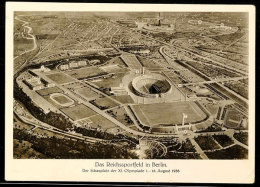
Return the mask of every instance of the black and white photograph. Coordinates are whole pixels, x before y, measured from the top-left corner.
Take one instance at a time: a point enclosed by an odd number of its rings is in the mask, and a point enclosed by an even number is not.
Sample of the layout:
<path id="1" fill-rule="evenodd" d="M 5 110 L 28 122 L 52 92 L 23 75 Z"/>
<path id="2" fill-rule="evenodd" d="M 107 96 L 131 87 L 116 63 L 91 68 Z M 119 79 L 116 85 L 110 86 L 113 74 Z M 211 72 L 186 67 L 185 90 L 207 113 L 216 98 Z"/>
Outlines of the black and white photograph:
<path id="1" fill-rule="evenodd" d="M 249 65 L 255 63 L 250 61 L 249 39 L 250 35 L 249 12 L 243 11 L 190 11 L 169 9 L 169 11 L 151 11 L 147 8 L 143 11 L 76 11 L 45 10 L 37 11 L 29 10 L 13 11 L 12 21 L 13 48 L 11 52 L 13 64 L 12 75 L 8 75 L 12 82 L 12 124 L 8 124 L 12 129 L 12 159 L 17 160 L 80 159 L 113 159 L 163 160 L 249 160 L 249 137 L 254 131 L 249 119 L 250 97 L 249 83 L 251 74 Z M 163 167 L 163 163 L 158 163 L 158 167 Z"/>

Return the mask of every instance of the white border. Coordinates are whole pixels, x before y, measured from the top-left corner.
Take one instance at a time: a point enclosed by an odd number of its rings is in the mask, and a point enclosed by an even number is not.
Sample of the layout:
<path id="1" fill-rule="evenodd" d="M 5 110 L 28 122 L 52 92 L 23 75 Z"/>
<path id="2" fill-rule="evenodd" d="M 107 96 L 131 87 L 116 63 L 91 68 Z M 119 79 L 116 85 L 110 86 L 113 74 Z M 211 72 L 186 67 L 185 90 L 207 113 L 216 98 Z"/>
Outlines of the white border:
<path id="1" fill-rule="evenodd" d="M 93 3 L 89 4 L 81 3 L 42 3 L 6 2 L 6 70 L 6 95 L 5 99 L 6 103 L 5 110 L 6 114 L 5 131 L 5 138 L 6 142 L 5 149 L 5 179 L 9 181 L 93 181 L 134 182 L 188 182 L 211 183 L 253 183 L 255 176 L 255 110 L 255 7 L 252 5 L 181 5 L 143 4 L 99 4 Z M 129 11 L 142 12 L 157 12 L 161 11 L 172 12 L 249 12 L 249 29 L 250 33 L 249 38 L 249 70 L 250 74 L 249 81 L 249 101 L 250 105 L 249 110 L 249 127 L 250 131 L 249 140 L 249 160 L 108 160 L 111 161 L 126 162 L 139 161 L 150 162 L 148 163 L 162 161 L 167 164 L 169 168 L 182 170 L 180 174 L 138 174 L 88 173 L 82 173 L 81 169 L 94 168 L 94 161 L 109 161 L 107 160 L 88 160 L 84 159 L 74 160 L 65 159 L 59 160 L 52 159 L 40 160 L 13 159 L 13 105 L 11 104 L 13 101 L 13 41 L 13 11 L 88 11 L 125 12 Z"/>

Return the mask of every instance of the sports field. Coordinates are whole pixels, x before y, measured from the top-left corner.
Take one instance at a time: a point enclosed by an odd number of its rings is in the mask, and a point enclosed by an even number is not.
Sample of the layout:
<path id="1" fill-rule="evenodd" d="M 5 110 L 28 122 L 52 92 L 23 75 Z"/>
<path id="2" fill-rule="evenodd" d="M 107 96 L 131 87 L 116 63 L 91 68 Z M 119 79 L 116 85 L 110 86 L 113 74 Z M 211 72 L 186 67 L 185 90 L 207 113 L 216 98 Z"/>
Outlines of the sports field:
<path id="1" fill-rule="evenodd" d="M 110 99 L 106 97 L 102 97 L 104 98 L 99 98 L 95 100 L 95 103 L 99 106 L 106 107 L 107 108 L 111 108 L 119 105 L 119 104 Z"/>
<path id="2" fill-rule="evenodd" d="M 97 82 L 93 82 L 93 84 L 97 85 L 99 87 L 109 88 L 112 87 L 116 87 L 120 86 L 121 81 L 122 83 L 122 78 L 127 74 L 125 73 L 116 73 L 115 75 L 110 78 L 105 79 L 101 79 L 102 81 Z"/>
<path id="3" fill-rule="evenodd" d="M 95 112 L 83 104 L 81 104 L 71 107 L 60 109 L 63 113 L 64 113 L 70 118 L 74 121 L 88 117 L 96 114 Z"/>
<path id="4" fill-rule="evenodd" d="M 62 84 L 75 81 L 76 80 L 71 77 L 63 73 L 53 73 L 55 74 L 50 74 L 46 75 L 46 76 L 55 82 L 59 84 Z"/>
<path id="5" fill-rule="evenodd" d="M 56 87 L 49 87 L 51 88 L 47 88 L 36 91 L 36 92 L 42 96 L 49 95 L 53 93 L 59 93 L 63 92 L 60 88 Z"/>
<path id="6" fill-rule="evenodd" d="M 51 95 L 46 95 L 42 97 L 47 101 L 49 102 L 47 103 L 49 103 L 58 109 L 64 108 L 65 107 L 61 105 L 54 101 L 50 96 Z"/>
<path id="7" fill-rule="evenodd" d="M 73 100 L 66 96 L 61 94 L 58 94 L 53 96 L 52 94 L 51 98 L 56 102 L 61 105 L 65 106 L 66 105 L 71 105 L 75 102 Z"/>
<path id="8" fill-rule="evenodd" d="M 100 126 L 100 128 L 104 129 L 102 130 L 107 130 L 111 128 L 118 127 L 115 124 L 104 117 L 100 115 L 96 115 L 92 117 L 90 117 L 90 119 L 93 123 L 92 122 L 91 127 L 96 127 Z"/>
<path id="9" fill-rule="evenodd" d="M 97 67 L 88 67 L 84 68 L 77 69 L 67 72 L 66 73 L 72 77 L 76 78 L 77 79 L 81 79 L 95 76 L 108 74 L 106 72 L 102 70 Z"/>
<path id="10" fill-rule="evenodd" d="M 80 88 L 76 90 L 75 91 L 82 96 L 88 100 L 93 100 L 98 98 L 102 96 L 98 93 L 94 92 L 91 88 L 87 87 L 82 87 L 84 88 Z"/>
<path id="11" fill-rule="evenodd" d="M 136 105 L 132 106 L 133 109 L 136 115 L 141 122 L 146 125 L 153 126 L 160 124 L 181 124 L 182 122 L 182 114 L 184 113 L 188 115 L 189 116 L 185 119 L 185 123 L 190 123 L 202 120 L 206 118 L 206 114 L 193 102 L 175 102 L 171 103 L 158 103 L 154 104 Z"/>
<path id="12" fill-rule="evenodd" d="M 112 64 L 114 65 L 107 65 L 99 68 L 108 73 L 114 73 L 119 72 L 123 69 L 116 64 Z"/>
<path id="13" fill-rule="evenodd" d="M 239 127 L 240 123 L 241 119 L 242 121 L 242 117 L 241 115 L 238 111 L 234 110 L 231 110 L 227 112 L 226 116 L 225 125 L 230 128 L 234 128 Z"/>

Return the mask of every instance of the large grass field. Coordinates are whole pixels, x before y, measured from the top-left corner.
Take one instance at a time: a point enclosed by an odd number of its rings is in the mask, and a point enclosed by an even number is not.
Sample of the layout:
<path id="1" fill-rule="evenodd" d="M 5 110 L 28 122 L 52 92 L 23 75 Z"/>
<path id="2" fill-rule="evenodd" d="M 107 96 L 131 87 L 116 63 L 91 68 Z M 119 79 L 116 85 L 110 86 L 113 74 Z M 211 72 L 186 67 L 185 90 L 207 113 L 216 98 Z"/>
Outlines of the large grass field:
<path id="1" fill-rule="evenodd" d="M 55 74 L 50 74 L 46 75 L 46 76 L 55 82 L 59 84 L 62 84 L 74 81 L 76 80 L 71 77 L 63 73 L 53 73 Z"/>
<path id="2" fill-rule="evenodd" d="M 66 104 L 73 103 L 73 100 L 72 100 L 66 96 L 62 95 L 56 95 L 58 96 L 54 96 L 53 99 L 57 101 L 58 103 L 62 105 Z"/>
<path id="3" fill-rule="evenodd" d="M 107 108 L 111 108 L 119 105 L 119 104 L 110 99 L 106 97 L 101 97 L 103 98 L 99 98 L 95 100 L 95 103 L 99 106 Z"/>
<path id="4" fill-rule="evenodd" d="M 126 68 L 122 68 L 116 64 L 108 64 L 110 65 L 103 66 L 99 68 L 108 73 L 126 72 L 127 72 L 127 69 Z"/>
<path id="5" fill-rule="evenodd" d="M 74 121 L 88 117 L 89 117 L 96 114 L 95 112 L 83 104 L 81 104 L 71 107 L 61 109 L 62 112 L 64 113 L 70 118 Z"/>
<path id="6" fill-rule="evenodd" d="M 42 96 L 49 95 L 53 93 L 59 93 L 63 92 L 60 88 L 56 87 L 49 87 L 51 88 L 47 88 L 36 91 L 36 92 Z"/>
<path id="7" fill-rule="evenodd" d="M 111 110 L 113 112 L 109 112 L 110 115 L 122 123 L 126 126 L 129 126 L 127 127 L 134 125 L 132 122 L 133 121 L 130 121 L 126 111 L 124 108 L 125 107 L 121 107 L 119 108 L 115 108 Z"/>
<path id="8" fill-rule="evenodd" d="M 103 95 L 101 95 L 98 93 L 94 92 L 91 88 L 85 87 L 81 88 L 80 88 L 76 90 L 75 91 L 82 96 L 88 100 L 93 100 L 98 98 L 102 96 Z"/>
<path id="9" fill-rule="evenodd" d="M 134 103 L 134 102 L 131 96 L 127 95 L 122 95 L 118 96 L 112 96 L 113 98 L 120 102 L 124 104 L 127 103 Z"/>
<path id="10" fill-rule="evenodd" d="M 64 108 L 64 106 L 60 105 L 57 103 L 51 98 L 50 99 L 50 95 L 46 95 L 42 97 L 52 105 L 58 109 Z"/>
<path id="11" fill-rule="evenodd" d="M 175 102 L 171 103 L 161 103 L 151 104 L 139 105 L 135 105 L 132 107 L 136 115 L 142 123 L 150 126 L 154 126 L 160 124 L 181 124 L 182 122 L 182 114 L 184 113 L 188 115 L 189 116 L 185 119 L 185 123 L 190 123 L 202 120 L 206 118 L 206 114 L 193 102 Z"/>
<path id="12" fill-rule="evenodd" d="M 120 86 L 121 81 L 122 83 L 122 78 L 127 74 L 125 73 L 116 73 L 115 75 L 110 78 L 104 79 L 105 78 L 101 79 L 102 80 L 98 82 L 94 82 L 92 83 L 99 87 L 109 88 L 112 87 L 116 87 Z"/>
<path id="13" fill-rule="evenodd" d="M 88 67 L 84 68 L 76 69 L 71 71 L 65 72 L 72 77 L 76 78 L 77 79 L 87 78 L 89 77 L 96 76 L 102 74 L 107 74 L 106 72 L 102 70 L 97 67 Z"/>
<path id="14" fill-rule="evenodd" d="M 98 127 L 98 126 L 104 130 L 107 130 L 112 128 L 117 127 L 115 124 L 104 117 L 100 115 L 96 115 L 92 117 L 90 117 L 90 119 L 93 123 L 90 125 L 93 127 Z"/>
<path id="15" fill-rule="evenodd" d="M 15 39 L 14 42 L 14 56 L 16 56 L 20 55 L 27 50 L 32 49 L 33 47 L 33 40 L 22 38 L 18 39 Z"/>
<path id="16" fill-rule="evenodd" d="M 237 111 L 235 110 L 231 110 L 227 112 L 226 116 L 225 125 L 230 128 L 234 128 L 239 127 L 240 123 L 240 122 L 242 118 L 241 114 Z"/>

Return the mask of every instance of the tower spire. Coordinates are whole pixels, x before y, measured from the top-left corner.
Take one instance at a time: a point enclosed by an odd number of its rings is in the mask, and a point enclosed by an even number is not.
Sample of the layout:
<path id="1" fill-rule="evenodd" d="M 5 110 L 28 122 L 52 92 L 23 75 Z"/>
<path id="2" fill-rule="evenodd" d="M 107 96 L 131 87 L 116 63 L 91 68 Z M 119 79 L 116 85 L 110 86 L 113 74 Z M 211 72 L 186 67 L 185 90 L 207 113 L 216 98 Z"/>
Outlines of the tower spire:
<path id="1" fill-rule="evenodd" d="M 159 13 L 158 26 L 161 26 L 161 20 L 159 19 L 161 19 L 160 15 L 160 11 Z"/>

